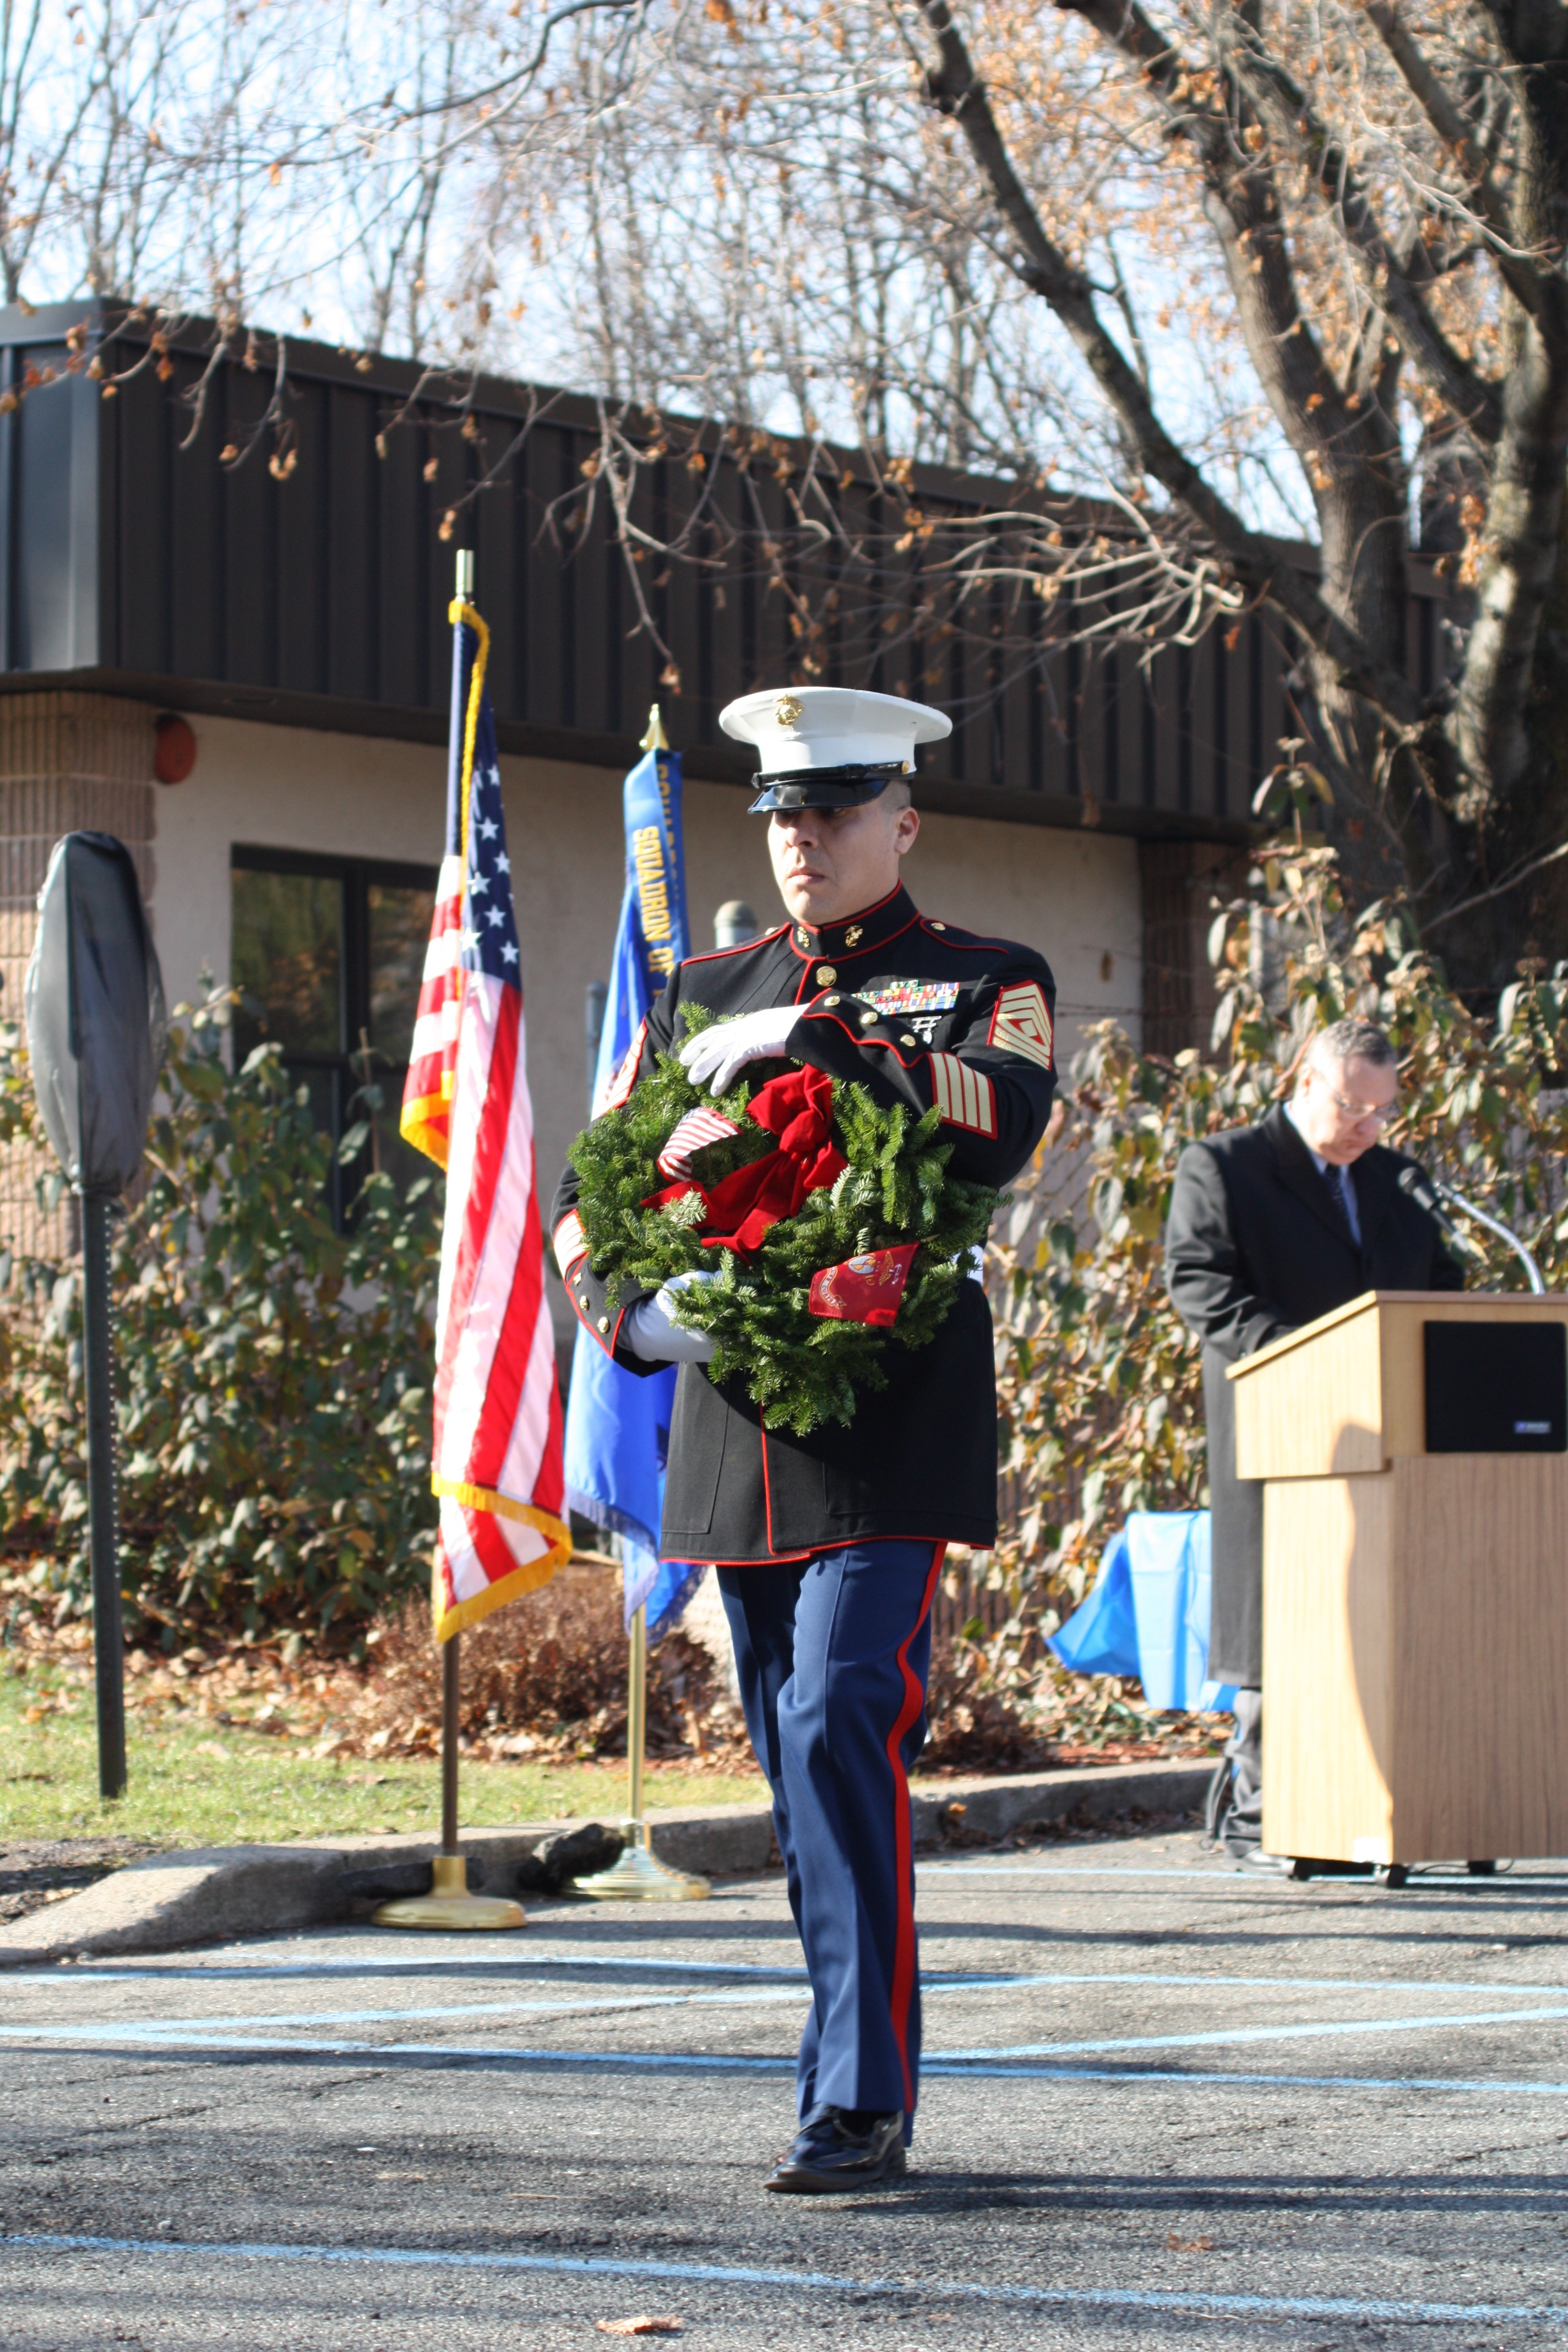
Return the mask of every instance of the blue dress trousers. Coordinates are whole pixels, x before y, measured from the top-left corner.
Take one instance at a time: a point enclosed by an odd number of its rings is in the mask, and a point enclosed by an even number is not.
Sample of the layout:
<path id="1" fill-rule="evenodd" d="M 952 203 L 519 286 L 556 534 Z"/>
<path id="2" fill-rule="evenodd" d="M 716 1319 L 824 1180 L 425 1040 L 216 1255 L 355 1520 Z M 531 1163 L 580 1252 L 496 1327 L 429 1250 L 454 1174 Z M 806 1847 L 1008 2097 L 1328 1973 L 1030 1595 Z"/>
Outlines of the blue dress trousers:
<path id="1" fill-rule="evenodd" d="M 917 2103 L 921 2025 L 909 1772 L 924 1741 L 931 1601 L 945 1547 L 942 1541 L 868 1540 L 775 1566 L 722 1567 L 719 1571 L 751 1739 L 772 1788 L 776 1832 L 813 1993 L 797 2063 L 797 2103 L 803 2126 L 830 2107 L 905 2114 L 907 2139 Z"/>

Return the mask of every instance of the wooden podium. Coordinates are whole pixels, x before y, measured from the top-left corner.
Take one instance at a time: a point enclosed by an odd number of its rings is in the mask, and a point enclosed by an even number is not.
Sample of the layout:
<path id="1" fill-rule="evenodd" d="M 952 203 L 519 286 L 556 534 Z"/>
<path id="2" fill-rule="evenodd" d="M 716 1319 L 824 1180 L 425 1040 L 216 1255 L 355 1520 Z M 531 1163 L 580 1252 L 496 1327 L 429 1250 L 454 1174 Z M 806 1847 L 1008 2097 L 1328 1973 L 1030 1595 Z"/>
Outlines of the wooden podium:
<path id="1" fill-rule="evenodd" d="M 1568 1444 L 1561 1369 L 1568 1345 L 1568 1296 L 1369 1293 L 1235 1366 L 1238 1475 L 1264 1479 L 1264 1848 L 1276 1854 L 1391 1865 L 1568 1853 Z"/>

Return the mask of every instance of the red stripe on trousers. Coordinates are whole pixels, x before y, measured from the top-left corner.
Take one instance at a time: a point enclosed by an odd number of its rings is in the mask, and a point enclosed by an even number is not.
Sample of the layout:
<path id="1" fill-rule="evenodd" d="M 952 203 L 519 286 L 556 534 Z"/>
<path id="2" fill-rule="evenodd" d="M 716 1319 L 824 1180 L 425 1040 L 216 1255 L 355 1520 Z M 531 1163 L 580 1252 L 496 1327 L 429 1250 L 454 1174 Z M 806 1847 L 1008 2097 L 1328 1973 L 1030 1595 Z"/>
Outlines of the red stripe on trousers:
<path id="1" fill-rule="evenodd" d="M 521 999 L 520 990 L 503 984 L 473 1154 L 469 1192 L 466 1202 L 449 1298 L 444 1357 L 437 1369 L 434 1403 L 436 1457 L 440 1458 L 441 1437 L 458 1350 L 458 1343 L 471 1300 L 505 1153 L 517 1068 Z"/>
<path id="2" fill-rule="evenodd" d="M 912 1829 L 908 1780 L 901 1754 L 901 1742 L 917 1720 L 925 1699 L 919 1679 L 908 1663 L 908 1652 L 929 1612 L 947 1545 L 943 1539 L 933 1546 L 932 1559 L 918 1616 L 897 1653 L 897 1662 L 905 1684 L 905 1697 L 885 1748 L 895 1781 L 895 1864 L 897 1878 L 897 1924 L 889 2016 L 903 2073 L 906 2116 L 915 2108 L 914 2086 L 908 2053 L 908 2023 L 915 1979 L 916 1954 L 912 1881 Z"/>

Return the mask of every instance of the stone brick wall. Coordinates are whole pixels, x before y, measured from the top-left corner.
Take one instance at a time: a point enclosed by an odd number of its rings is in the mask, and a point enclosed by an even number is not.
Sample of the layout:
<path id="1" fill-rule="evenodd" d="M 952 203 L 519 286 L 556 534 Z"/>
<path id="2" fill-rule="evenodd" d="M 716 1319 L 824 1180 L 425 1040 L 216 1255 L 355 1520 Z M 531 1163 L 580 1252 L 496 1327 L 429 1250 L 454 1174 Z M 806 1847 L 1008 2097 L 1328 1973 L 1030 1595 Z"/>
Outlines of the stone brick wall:
<path id="1" fill-rule="evenodd" d="M 1240 888 L 1249 854 L 1232 845 L 1194 841 L 1143 842 L 1139 844 L 1142 940 L 1142 1043 L 1144 1051 L 1168 1056 L 1191 1046 L 1206 1055 L 1217 1000 L 1206 945 L 1215 896 L 1223 899 Z"/>
<path id="2" fill-rule="evenodd" d="M 84 828 L 113 833 L 129 847 L 135 860 L 144 897 L 152 902 L 156 786 L 152 780 L 155 713 L 142 703 L 91 693 L 61 691 L 0 695 L 0 1020 L 21 1023 L 24 975 L 36 929 L 36 901 L 54 844 L 66 833 Z M 75 1223 L 65 1208 L 47 1221 L 40 1216 L 35 1197 L 36 1165 L 26 1152 L 0 1153 L 0 1246 L 28 1253 L 62 1251 L 71 1245 Z"/>

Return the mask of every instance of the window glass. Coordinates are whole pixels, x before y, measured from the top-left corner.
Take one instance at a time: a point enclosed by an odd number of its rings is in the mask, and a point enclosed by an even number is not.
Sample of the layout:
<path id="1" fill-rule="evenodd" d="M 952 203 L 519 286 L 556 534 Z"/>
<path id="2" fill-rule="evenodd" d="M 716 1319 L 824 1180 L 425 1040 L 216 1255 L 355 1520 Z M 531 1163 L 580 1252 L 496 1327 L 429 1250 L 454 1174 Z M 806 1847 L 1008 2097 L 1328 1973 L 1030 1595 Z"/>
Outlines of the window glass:
<path id="1" fill-rule="evenodd" d="M 338 877 L 238 869 L 233 871 L 232 982 L 248 1002 L 237 1009 L 233 1032 L 237 1063 L 263 1040 L 280 1043 L 288 1054 L 340 1055 L 343 1049 L 343 884 Z"/>
<path id="2" fill-rule="evenodd" d="M 371 1069 L 384 1100 L 374 1118 L 372 1163 L 391 1177 L 401 1192 L 432 1170 L 430 1160 L 402 1139 L 399 1130 L 401 1105 L 431 923 L 432 890 L 428 885 L 405 886 L 373 881 L 366 888 L 368 964 L 367 1004 Z M 356 1075 L 363 1075 L 363 1057 L 356 1065 Z"/>
<path id="3" fill-rule="evenodd" d="M 399 1115 L 422 978 L 436 878 L 435 870 L 236 845 L 232 868 L 233 927 L 232 982 L 247 1002 L 237 1011 L 233 1034 L 237 1066 L 263 1040 L 279 1044 L 292 1081 L 306 1087 L 316 1127 L 337 1141 L 358 1130 L 348 1163 L 335 1162 L 331 1181 L 332 1214 L 341 1223 L 372 1169 L 389 1174 L 400 1189 L 430 1171 L 430 1163 L 400 1139 Z M 365 1135 L 363 1090 L 372 1084 L 384 1098 Z"/>
<path id="4" fill-rule="evenodd" d="M 432 895 L 428 887 L 371 883 L 367 891 L 369 945 L 369 1030 L 372 1047 L 400 1068 L 407 1064 L 431 922 Z"/>

